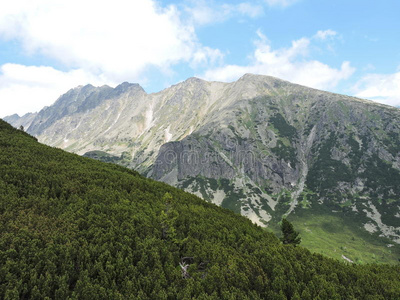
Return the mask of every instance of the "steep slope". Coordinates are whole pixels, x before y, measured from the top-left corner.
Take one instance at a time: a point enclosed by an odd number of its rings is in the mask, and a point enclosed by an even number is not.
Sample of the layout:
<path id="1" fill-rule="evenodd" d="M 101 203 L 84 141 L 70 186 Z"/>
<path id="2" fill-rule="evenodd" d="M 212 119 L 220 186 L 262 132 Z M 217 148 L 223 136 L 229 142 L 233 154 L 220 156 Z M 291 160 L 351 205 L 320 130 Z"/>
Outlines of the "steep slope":
<path id="1" fill-rule="evenodd" d="M 214 119 L 201 127 L 193 134 L 178 143 L 165 144 L 160 152 L 159 160 L 155 165 L 155 178 L 161 178 L 180 164 L 185 167 L 180 168 L 179 179 L 196 175 L 198 170 L 190 170 L 191 162 L 171 162 L 167 160 L 164 168 L 163 153 L 175 148 L 172 152 L 176 154 L 177 159 L 187 158 L 179 153 L 178 147 L 185 149 L 185 145 L 207 143 L 200 146 L 200 151 L 190 151 L 207 159 L 207 163 L 201 163 L 200 175 L 210 178 L 233 178 L 243 175 L 262 189 L 275 193 L 282 192 L 282 187 L 294 193 L 293 198 L 297 198 L 304 189 L 305 183 L 312 191 L 322 193 L 322 197 L 337 189 L 340 182 L 346 186 L 341 187 L 341 191 L 352 189 L 363 190 L 365 182 L 367 193 L 379 188 L 383 190 L 374 194 L 386 198 L 392 196 L 396 199 L 400 196 L 398 187 L 391 182 L 374 185 L 368 175 L 374 160 L 384 160 L 396 179 L 400 164 L 399 128 L 400 110 L 377 105 L 373 103 L 339 95 L 313 90 L 276 80 L 274 87 L 267 90 L 265 95 L 251 99 L 240 101 L 217 113 Z M 216 165 L 219 171 L 210 169 L 213 157 L 222 158 Z M 357 183 L 351 180 L 362 180 Z M 377 173 L 376 176 L 385 175 Z"/>
<path id="2" fill-rule="evenodd" d="M 342 238 L 341 243 L 331 243 L 327 254 L 339 258 L 344 253 L 356 261 L 370 262 L 386 258 L 385 246 L 398 253 L 400 236 L 400 110 L 349 97 L 318 91 L 277 80 L 248 76 L 242 79 L 257 82 L 259 87 L 268 82 L 268 92 L 261 96 L 241 101 L 220 112 L 214 121 L 201 127 L 193 134 L 180 141 L 168 143 L 162 146 L 154 166 L 154 177 L 196 193 L 202 197 L 247 216 L 260 225 L 267 221 L 274 226 L 285 215 L 296 213 L 293 217 L 306 237 L 306 244 L 316 251 L 321 249 L 311 243 L 320 237 L 308 233 L 309 229 L 306 223 L 313 217 L 322 219 L 337 215 L 343 227 L 350 227 L 349 234 L 343 237 L 342 230 L 327 231 L 322 235 L 334 233 Z M 348 251 L 345 244 L 355 238 L 360 241 L 347 246 L 353 249 Z M 364 245 L 373 242 L 374 251 Z M 223 114 L 223 122 L 217 119 Z"/>
<path id="3" fill-rule="evenodd" d="M 39 144 L 34 138 L 0 120 L 0 248 L 0 297 L 4 299 L 68 299 L 233 299 L 395 299 L 400 297 L 400 270 L 398 266 L 354 266 L 313 254 L 303 248 L 280 244 L 276 238 L 245 218 L 206 202 L 185 192 L 143 177 L 131 170 L 81 157 Z"/>
<path id="4" fill-rule="evenodd" d="M 241 213 L 260 225 L 276 225 L 283 215 L 290 215 L 293 220 L 304 224 L 310 214 L 321 218 L 335 215 L 358 237 L 365 234 L 361 241 L 369 244 L 374 241 L 380 249 L 386 248 L 379 259 L 385 259 L 388 250 L 398 254 L 400 238 L 400 110 L 360 99 L 307 88 L 271 77 L 247 74 L 234 83 L 209 82 L 193 78 L 154 94 L 147 94 L 138 86 L 128 86 L 115 97 L 109 96 L 113 89 L 101 93 L 100 88 L 92 88 L 102 100 L 86 109 L 74 110 L 66 114 L 62 113 L 37 131 L 38 125 L 46 122 L 45 117 L 37 117 L 27 131 L 35 135 L 44 143 L 78 153 L 118 163 L 135 169 L 148 176 L 182 188 L 214 203 Z M 81 87 L 61 97 L 53 111 L 62 111 L 56 106 L 70 107 L 74 93 L 86 95 Z M 335 251 L 341 245 L 331 245 L 331 256 L 342 255 L 342 251 Z M 372 251 L 368 257 L 351 257 L 363 261 L 374 261 Z M 22 124 L 23 118 L 18 121 L 14 116 L 12 124 L 17 127 Z M 45 116 L 48 108 L 37 114 Z M 305 225 L 302 229 L 305 233 L 310 229 Z"/>

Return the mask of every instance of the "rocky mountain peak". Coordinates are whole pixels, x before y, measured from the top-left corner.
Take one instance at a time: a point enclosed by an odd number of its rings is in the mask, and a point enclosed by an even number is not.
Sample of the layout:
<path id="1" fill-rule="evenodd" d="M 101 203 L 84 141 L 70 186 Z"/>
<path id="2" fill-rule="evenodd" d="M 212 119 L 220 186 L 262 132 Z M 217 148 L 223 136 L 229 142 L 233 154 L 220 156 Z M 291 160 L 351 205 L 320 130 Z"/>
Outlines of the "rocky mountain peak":
<path id="1" fill-rule="evenodd" d="M 183 82 L 185 83 L 196 84 L 207 82 L 205 80 L 195 77 L 191 77 L 187 79 Z"/>
<path id="2" fill-rule="evenodd" d="M 146 93 L 144 89 L 137 83 L 134 83 L 124 82 L 115 87 L 114 91 L 116 95 L 117 95 L 128 92 L 128 91 L 137 93 L 139 92 Z"/>
<path id="3" fill-rule="evenodd" d="M 23 125 L 29 133 L 36 135 L 41 142 L 81 154 L 95 152 L 97 156 L 110 159 L 154 178 L 182 188 L 203 198 L 245 215 L 258 224 L 265 225 L 279 221 L 283 215 L 302 213 L 305 208 L 319 213 L 323 208 L 329 211 L 342 211 L 363 222 L 357 226 L 382 235 L 400 244 L 400 205 L 398 200 L 400 196 L 400 110 L 347 96 L 312 89 L 269 76 L 246 74 L 233 83 L 211 82 L 193 77 L 157 93 L 147 94 L 139 85 L 125 82 L 115 88 L 86 86 L 69 91 L 52 106 L 28 118 L 12 116 L 9 120 L 16 127 Z"/>
<path id="4" fill-rule="evenodd" d="M 9 123 L 12 123 L 18 120 L 21 117 L 17 114 L 12 114 L 14 115 L 10 115 L 4 118 L 5 121 Z"/>
<path id="5" fill-rule="evenodd" d="M 266 75 L 262 75 L 250 73 L 246 73 L 237 80 L 237 82 L 243 82 L 241 81 L 248 82 L 279 82 L 284 83 L 284 82 L 288 83 L 287 81 L 271 76 Z"/>

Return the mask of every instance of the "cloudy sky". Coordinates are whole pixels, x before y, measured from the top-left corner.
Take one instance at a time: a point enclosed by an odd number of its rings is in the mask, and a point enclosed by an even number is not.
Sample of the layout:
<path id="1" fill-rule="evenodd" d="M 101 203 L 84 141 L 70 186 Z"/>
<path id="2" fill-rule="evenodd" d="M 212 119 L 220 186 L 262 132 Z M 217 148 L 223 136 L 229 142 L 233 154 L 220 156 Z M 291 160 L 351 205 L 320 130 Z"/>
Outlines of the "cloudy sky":
<path id="1" fill-rule="evenodd" d="M 197 0 L 165 1 L 143 0 L 12 0 L 0 0 L 0 117 L 16 113 L 23 114 L 40 110 L 43 106 L 50 105 L 63 93 L 76 86 L 88 84 L 114 86 L 124 81 L 136 82 L 142 85 L 148 93 L 155 92 L 193 76 L 209 80 L 234 81 L 245 73 L 270 75 L 312 87 L 373 100 L 400 107 L 400 0 L 337 0 L 333 1 L 315 0 L 241 0 L 237 1 Z"/>

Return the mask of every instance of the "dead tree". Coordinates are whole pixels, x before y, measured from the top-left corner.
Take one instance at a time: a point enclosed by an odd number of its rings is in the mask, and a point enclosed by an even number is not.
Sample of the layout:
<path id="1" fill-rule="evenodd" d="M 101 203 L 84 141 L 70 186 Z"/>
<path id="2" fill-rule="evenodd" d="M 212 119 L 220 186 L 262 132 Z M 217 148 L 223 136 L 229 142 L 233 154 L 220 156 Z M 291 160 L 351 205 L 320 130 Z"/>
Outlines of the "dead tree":
<path id="1" fill-rule="evenodd" d="M 179 264 L 181 268 L 182 274 L 182 278 L 185 279 L 190 278 L 190 274 L 188 273 L 187 269 L 189 265 L 190 264 L 183 263 L 179 263 Z"/>
<path id="2" fill-rule="evenodd" d="M 181 268 L 182 274 L 182 278 L 185 279 L 190 278 L 191 276 L 187 270 L 190 264 L 192 264 L 195 262 L 193 257 L 182 257 L 180 262 L 179 265 Z M 198 272 L 202 272 L 202 278 L 206 278 L 205 277 L 207 274 L 206 268 L 209 261 L 203 261 L 199 263 L 197 269 Z"/>

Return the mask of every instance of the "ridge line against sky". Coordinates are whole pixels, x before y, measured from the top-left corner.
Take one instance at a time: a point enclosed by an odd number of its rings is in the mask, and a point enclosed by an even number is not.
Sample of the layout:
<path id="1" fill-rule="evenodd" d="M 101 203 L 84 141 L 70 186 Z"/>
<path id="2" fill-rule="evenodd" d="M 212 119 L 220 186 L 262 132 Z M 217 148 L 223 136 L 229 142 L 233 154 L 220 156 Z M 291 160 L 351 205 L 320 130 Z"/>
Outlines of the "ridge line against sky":
<path id="1" fill-rule="evenodd" d="M 155 92 L 193 76 L 209 80 L 234 81 L 246 73 L 269 75 L 311 87 L 373 100 L 395 106 L 400 106 L 400 22 L 397 15 L 400 10 L 400 0 L 388 0 L 381 3 L 371 0 L 336 1 L 296 0 L 243 0 L 226 2 L 209 0 L 156 1 L 152 0 L 79 1 L 75 0 L 0 1 L 0 118 L 17 112 L 21 115 L 38 110 L 53 103 L 59 96 L 75 86 L 88 84 L 115 86 L 123 81 L 136 82 L 142 85 L 147 92 Z"/>

